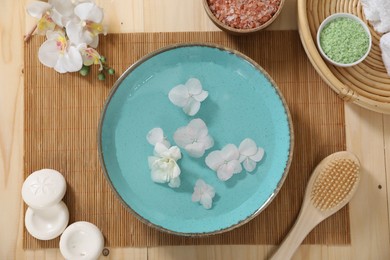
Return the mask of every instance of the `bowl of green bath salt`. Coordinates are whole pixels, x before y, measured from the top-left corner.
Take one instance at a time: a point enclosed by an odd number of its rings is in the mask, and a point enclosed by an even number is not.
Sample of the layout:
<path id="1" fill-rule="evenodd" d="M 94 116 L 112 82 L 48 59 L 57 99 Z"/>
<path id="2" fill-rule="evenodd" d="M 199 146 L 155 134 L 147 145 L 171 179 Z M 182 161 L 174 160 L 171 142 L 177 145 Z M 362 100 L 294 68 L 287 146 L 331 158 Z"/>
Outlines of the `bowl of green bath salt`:
<path id="1" fill-rule="evenodd" d="M 370 52 L 372 42 L 370 31 L 368 27 L 361 19 L 354 15 L 347 13 L 336 13 L 326 18 L 321 24 L 317 32 L 317 45 L 322 56 L 328 61 L 336 66 L 345 67 L 353 66 L 363 61 Z"/>

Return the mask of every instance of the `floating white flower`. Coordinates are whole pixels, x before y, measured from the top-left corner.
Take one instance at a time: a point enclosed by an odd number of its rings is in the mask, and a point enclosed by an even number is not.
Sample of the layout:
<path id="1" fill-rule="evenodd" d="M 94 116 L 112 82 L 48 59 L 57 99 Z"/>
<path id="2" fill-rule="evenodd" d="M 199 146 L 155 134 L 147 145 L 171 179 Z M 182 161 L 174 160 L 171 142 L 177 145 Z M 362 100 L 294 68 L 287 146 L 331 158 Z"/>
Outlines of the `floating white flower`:
<path id="1" fill-rule="evenodd" d="M 153 129 L 149 131 L 146 138 L 147 138 L 147 140 L 150 144 L 155 146 L 157 143 L 161 143 L 165 145 L 165 146 L 169 148 L 171 146 L 169 142 L 164 134 L 163 130 L 160 128 L 153 128 Z"/>
<path id="2" fill-rule="evenodd" d="M 169 98 L 172 103 L 177 106 L 182 108 L 185 113 L 191 116 L 193 116 L 199 111 L 201 102 L 205 100 L 208 96 L 208 92 L 203 90 L 201 84 L 199 80 L 195 78 L 190 78 L 184 85 L 182 84 L 175 86 L 169 93 Z"/>
<path id="3" fill-rule="evenodd" d="M 194 191 L 192 195 L 192 201 L 195 202 L 200 202 L 201 206 L 202 204 L 205 209 L 210 209 L 212 206 L 212 201 L 215 196 L 215 192 L 214 188 L 206 183 L 201 179 L 198 179 L 194 187 Z"/>
<path id="4" fill-rule="evenodd" d="M 48 67 L 53 68 L 58 72 L 62 73 L 69 72 L 74 72 L 80 70 L 83 64 L 81 55 L 78 49 L 74 46 L 69 43 L 65 36 L 63 32 L 59 31 L 47 31 L 47 40 L 43 43 L 39 49 L 38 56 L 41 63 Z"/>
<path id="5" fill-rule="evenodd" d="M 240 163 L 243 163 L 243 165 L 246 171 L 251 172 L 256 168 L 256 164 L 261 161 L 264 155 L 264 149 L 260 147 L 257 147 L 256 143 L 251 139 L 247 138 L 243 140 L 239 146 L 240 157 L 239 158 Z"/>
<path id="6" fill-rule="evenodd" d="M 90 2 L 84 2 L 77 5 L 74 10 L 75 17 L 68 22 L 67 21 L 66 28 L 67 34 L 71 42 L 77 45 L 84 43 L 94 48 L 98 47 L 98 35 L 105 32 L 105 28 L 101 23 L 104 17 L 103 10 L 94 3 Z"/>
<path id="7" fill-rule="evenodd" d="M 210 148 L 214 145 L 214 141 L 212 137 L 208 133 L 208 129 L 206 125 L 202 119 L 192 119 L 187 126 L 181 127 L 177 129 L 173 136 L 174 140 L 178 146 L 185 149 L 191 157 L 199 158 L 203 156 L 206 150 Z"/>
<path id="8" fill-rule="evenodd" d="M 154 182 L 161 183 L 168 183 L 169 187 L 175 188 L 180 186 L 180 177 L 181 170 L 177 164 L 177 160 L 181 159 L 181 154 L 180 150 L 177 146 L 173 146 L 169 148 L 164 145 L 165 144 L 160 143 L 156 143 L 154 150 L 154 156 L 149 156 L 148 159 L 149 168 L 151 169 L 151 177 Z"/>
<path id="9" fill-rule="evenodd" d="M 206 165 L 213 170 L 217 172 L 217 175 L 220 180 L 225 181 L 231 178 L 235 174 L 242 172 L 242 167 L 239 161 L 240 154 L 238 148 L 233 144 L 228 144 L 220 150 L 212 151 L 205 159 Z"/>

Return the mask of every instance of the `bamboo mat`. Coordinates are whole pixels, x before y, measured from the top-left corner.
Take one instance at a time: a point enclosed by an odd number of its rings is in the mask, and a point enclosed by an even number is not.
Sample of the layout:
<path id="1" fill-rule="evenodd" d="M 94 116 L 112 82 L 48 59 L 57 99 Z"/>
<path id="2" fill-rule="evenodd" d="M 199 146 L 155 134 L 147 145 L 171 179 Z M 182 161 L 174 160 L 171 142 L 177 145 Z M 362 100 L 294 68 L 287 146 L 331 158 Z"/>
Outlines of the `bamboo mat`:
<path id="1" fill-rule="evenodd" d="M 24 178 L 28 176 L 31 172 L 43 168 L 53 168 L 64 174 L 68 184 L 68 189 L 64 200 L 70 210 L 70 223 L 81 220 L 93 222 L 102 230 L 106 240 L 106 246 L 133 246 L 138 247 L 168 245 L 213 244 L 279 244 L 296 219 L 310 174 L 318 162 L 327 155 L 333 152 L 345 149 L 345 130 L 343 101 L 336 96 L 319 77 L 307 59 L 296 31 L 265 31 L 252 36 L 238 38 L 219 32 L 158 33 L 115 34 L 102 37 L 99 48 L 100 52 L 106 56 L 109 64 L 116 69 L 117 75 L 101 82 L 96 79 L 96 71 L 84 78 L 77 73 L 61 75 L 52 70 L 41 65 L 37 59 L 38 48 L 44 39 L 40 37 L 35 37 L 25 45 L 25 132 Z M 104 176 L 98 159 L 97 142 L 97 130 L 101 109 L 111 87 L 118 76 L 129 66 L 144 55 L 163 46 L 181 42 L 211 42 L 237 49 L 257 61 L 274 79 L 284 95 L 291 111 L 295 132 L 295 150 L 290 172 L 280 192 L 270 206 L 257 217 L 244 226 L 224 234 L 201 238 L 184 238 L 159 232 L 139 222 L 122 205 L 111 190 Z M 349 212 L 347 206 L 313 230 L 304 242 L 312 244 L 350 244 Z M 25 229 L 23 242 L 24 248 L 33 249 L 37 248 L 58 247 L 59 239 L 48 241 L 39 241 L 31 237 Z"/>

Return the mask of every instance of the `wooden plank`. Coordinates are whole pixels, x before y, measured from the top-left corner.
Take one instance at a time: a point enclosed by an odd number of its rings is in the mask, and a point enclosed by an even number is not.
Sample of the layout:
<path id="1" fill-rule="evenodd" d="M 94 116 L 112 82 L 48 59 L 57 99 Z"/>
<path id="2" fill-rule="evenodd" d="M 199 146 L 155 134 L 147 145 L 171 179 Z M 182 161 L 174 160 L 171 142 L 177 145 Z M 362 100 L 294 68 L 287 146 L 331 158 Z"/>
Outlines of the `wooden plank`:
<path id="1" fill-rule="evenodd" d="M 385 115 L 383 116 L 384 134 L 384 139 L 385 157 L 386 183 L 380 184 L 379 184 L 378 188 L 387 193 L 387 200 L 388 220 L 389 232 L 387 233 L 390 233 L 390 115 Z"/>
<path id="2" fill-rule="evenodd" d="M 346 111 L 347 144 L 348 150 L 354 152 L 360 160 L 362 166 L 361 181 L 358 189 L 351 203 L 350 213 L 351 217 L 352 259 L 389 259 L 390 255 L 389 238 L 388 205 L 387 196 L 385 163 L 384 158 L 383 119 L 383 115 L 364 109 L 352 104 L 346 104 Z M 384 188 L 378 189 L 379 184 Z"/>
<path id="3" fill-rule="evenodd" d="M 21 183 L 23 182 L 23 92 L 23 77 L 22 73 L 23 65 L 23 43 L 22 32 L 24 32 L 24 19 L 17 19 L 24 16 L 24 8 L 18 2 L 10 1 L 3 1 L 0 10 L 0 77 L 3 81 L 0 85 L 0 159 L 0 204 L 3 212 L 0 216 L 0 259 L 14 259 L 17 248 L 17 242 L 20 237 L 21 226 L 23 226 L 21 207 L 22 202 L 20 194 Z"/>
<path id="4" fill-rule="evenodd" d="M 229 246 L 224 245 L 220 246 L 193 246 L 171 247 L 163 247 L 149 248 L 148 253 L 148 260 L 166 260 L 175 259 L 198 260 L 232 260 L 239 259 L 252 260 L 265 259 L 267 254 L 268 246 L 239 246 L 237 245 L 233 246 Z"/>

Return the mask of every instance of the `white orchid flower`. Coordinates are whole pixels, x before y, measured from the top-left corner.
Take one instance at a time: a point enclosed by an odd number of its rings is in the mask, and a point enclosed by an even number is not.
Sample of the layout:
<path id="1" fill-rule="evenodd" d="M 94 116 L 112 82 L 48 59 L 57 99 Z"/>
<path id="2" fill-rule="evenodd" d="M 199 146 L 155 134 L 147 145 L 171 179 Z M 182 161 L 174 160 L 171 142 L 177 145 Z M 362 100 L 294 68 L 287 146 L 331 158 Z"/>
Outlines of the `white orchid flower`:
<path id="1" fill-rule="evenodd" d="M 149 156 L 148 159 L 149 168 L 151 169 L 151 177 L 154 182 L 161 183 L 168 183 L 169 187 L 176 188 L 180 186 L 180 177 L 181 170 L 177 164 L 177 160 L 181 159 L 181 154 L 180 150 L 177 146 L 173 146 L 169 148 L 164 145 L 165 144 L 160 143 L 156 143 L 154 150 L 154 156 Z"/>
<path id="2" fill-rule="evenodd" d="M 185 113 L 191 116 L 193 116 L 199 111 L 202 100 L 203 102 L 208 96 L 208 92 L 203 90 L 201 84 L 199 80 L 195 78 L 191 78 L 183 85 L 181 84 L 176 86 L 170 91 L 168 95 L 171 102 L 175 105 L 182 108 Z"/>
<path id="3" fill-rule="evenodd" d="M 106 33 L 105 28 L 101 23 L 103 19 L 104 15 L 103 10 L 95 4 L 90 2 L 83 2 L 75 6 L 74 11 L 75 17 L 68 22 L 67 21 L 66 28 L 67 34 L 71 42 L 77 45 L 84 43 L 94 48 L 98 47 L 98 35 L 102 33 Z"/>
<path id="4" fill-rule="evenodd" d="M 198 179 L 194 187 L 194 191 L 192 195 L 192 201 L 195 202 L 200 202 L 201 206 L 202 204 L 205 209 L 210 209 L 212 206 L 212 201 L 215 196 L 215 192 L 214 188 L 206 183 L 201 179 Z"/>
<path id="5" fill-rule="evenodd" d="M 55 20 L 61 20 L 61 18 L 59 14 L 53 10 L 53 6 L 51 4 L 44 2 L 38 1 L 34 1 L 28 4 L 26 9 L 29 15 L 30 15 L 35 18 L 39 19 L 37 25 L 37 34 L 44 35 L 47 31 L 51 30 L 55 30 L 56 24 Z"/>
<path id="6" fill-rule="evenodd" d="M 212 151 L 205 159 L 206 165 L 211 169 L 217 172 L 217 175 L 220 180 L 225 181 L 231 178 L 235 174 L 242 172 L 242 167 L 239 161 L 239 156 L 240 156 L 238 148 L 233 144 L 228 144 L 220 150 Z"/>
<path id="7" fill-rule="evenodd" d="M 48 67 L 53 68 L 60 73 L 72 72 L 79 71 L 82 66 L 82 57 L 80 53 L 77 48 L 69 43 L 65 36 L 63 32 L 59 31 L 48 31 L 47 34 L 47 40 L 43 43 L 39 49 L 38 53 L 38 57 L 41 63 Z"/>
<path id="8" fill-rule="evenodd" d="M 168 148 L 171 146 L 169 142 L 164 134 L 163 130 L 160 128 L 152 128 L 148 133 L 146 138 L 149 143 L 154 146 L 158 143 L 162 143 L 164 145 Z"/>
<path id="9" fill-rule="evenodd" d="M 239 151 L 240 155 L 239 159 L 240 163 L 243 163 L 243 165 L 246 171 L 251 172 L 256 168 L 257 163 L 261 161 L 264 155 L 264 149 L 260 147 L 257 147 L 256 143 L 251 139 L 247 138 L 243 140 L 239 146 Z"/>
<path id="10" fill-rule="evenodd" d="M 187 126 L 181 127 L 177 129 L 173 136 L 174 140 L 178 146 L 186 150 L 191 157 L 199 158 L 203 156 L 206 150 L 210 148 L 214 145 L 214 141 L 212 137 L 208 133 L 208 129 L 206 125 L 202 119 L 192 119 Z"/>
<path id="11" fill-rule="evenodd" d="M 101 55 L 93 48 L 87 46 L 87 44 L 83 43 L 78 46 L 78 49 L 82 55 L 83 65 L 88 66 L 95 64 L 100 66 L 99 71 L 102 71 L 103 69 L 103 65 L 101 61 Z"/>
<path id="12" fill-rule="evenodd" d="M 70 19 L 73 13 L 74 6 L 70 0 L 50 0 L 49 2 L 35 1 L 28 4 L 26 9 L 29 15 L 35 18 L 39 19 L 37 26 L 37 33 L 43 35 L 48 31 L 54 30 L 56 26 L 63 27 L 66 22 Z"/>

